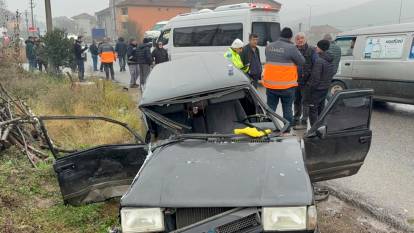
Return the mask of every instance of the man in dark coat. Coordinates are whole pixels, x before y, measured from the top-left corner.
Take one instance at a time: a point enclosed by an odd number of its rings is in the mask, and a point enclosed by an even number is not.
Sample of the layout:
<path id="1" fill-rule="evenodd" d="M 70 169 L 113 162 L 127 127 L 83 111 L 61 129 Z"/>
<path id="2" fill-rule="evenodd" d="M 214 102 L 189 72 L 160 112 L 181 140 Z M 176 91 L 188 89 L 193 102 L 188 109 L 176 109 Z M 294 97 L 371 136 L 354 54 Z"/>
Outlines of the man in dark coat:
<path id="1" fill-rule="evenodd" d="M 318 42 L 316 50 L 318 56 L 313 67 L 312 72 L 307 84 L 311 91 L 311 102 L 310 106 L 309 115 L 311 126 L 317 121 L 319 116 L 324 109 L 326 97 L 334 74 L 334 70 L 333 57 L 327 52 L 331 43 L 327 40 L 322 40 Z"/>
<path id="2" fill-rule="evenodd" d="M 36 69 L 37 65 L 35 48 L 34 39 L 35 38 L 30 36 L 25 42 L 26 46 L 26 58 L 28 59 L 29 65 L 29 70 L 32 71 Z"/>
<path id="3" fill-rule="evenodd" d="M 115 47 L 115 51 L 116 51 L 119 62 L 120 68 L 120 72 L 126 71 L 125 66 L 126 68 L 126 64 L 127 48 L 128 46 L 125 41 L 123 37 L 119 37 L 118 41 L 117 42 Z"/>
<path id="4" fill-rule="evenodd" d="M 95 40 L 93 40 L 93 42 L 90 47 L 89 50 L 90 51 L 93 62 L 93 71 L 98 71 L 97 66 L 99 51 L 98 47 Z"/>
<path id="5" fill-rule="evenodd" d="M 130 75 L 130 88 L 135 88 L 140 86 L 136 84 L 139 77 L 140 71 L 138 62 L 137 51 L 137 42 L 135 39 L 131 39 L 128 46 L 127 51 L 128 64 Z"/>
<path id="6" fill-rule="evenodd" d="M 155 64 L 159 64 L 165 62 L 167 62 L 169 59 L 167 50 L 163 48 L 163 44 L 162 42 L 158 42 L 157 47 L 153 50 L 152 55 L 153 61 L 154 59 Z"/>
<path id="7" fill-rule="evenodd" d="M 262 70 L 262 65 L 260 57 L 260 52 L 257 46 L 259 38 L 258 35 L 254 34 L 250 34 L 249 37 L 249 44 L 248 44 L 244 47 L 242 52 L 240 55 L 242 61 L 245 66 L 249 67 L 248 75 L 251 79 L 253 85 L 257 88 L 259 80 L 261 79 L 263 68 Z"/>
<path id="8" fill-rule="evenodd" d="M 137 53 L 137 63 L 139 64 L 140 78 L 140 83 L 141 87 L 143 87 L 150 72 L 150 67 L 152 63 L 152 57 L 150 49 L 151 48 L 151 44 L 149 40 L 145 38 L 144 37 L 143 43 L 139 45 L 138 46 L 136 53 Z"/>
<path id="9" fill-rule="evenodd" d="M 75 42 L 74 47 L 74 53 L 78 70 L 78 76 L 81 82 L 82 81 L 84 80 L 84 74 L 85 70 L 84 67 L 84 63 L 86 56 L 84 53 L 88 48 L 88 46 L 86 46 L 82 47 L 83 39 L 83 37 L 82 36 L 78 36 L 78 38 Z"/>
<path id="10" fill-rule="evenodd" d="M 303 128 L 307 128 L 307 121 L 309 114 L 309 109 L 310 91 L 306 84 L 311 74 L 313 65 L 317 58 L 317 54 L 312 47 L 308 45 L 305 33 L 299 32 L 295 37 L 295 42 L 296 46 L 305 59 L 305 64 L 298 66 L 298 88 L 296 89 L 294 105 L 294 120 L 293 125 L 296 125 L 295 129 Z"/>
<path id="11" fill-rule="evenodd" d="M 335 74 L 337 73 L 341 57 L 341 53 L 342 53 L 341 49 L 335 42 L 330 34 L 326 34 L 323 39 L 326 40 L 330 41 L 330 47 L 328 51 L 326 52 L 328 53 L 333 57 L 334 73 Z"/>

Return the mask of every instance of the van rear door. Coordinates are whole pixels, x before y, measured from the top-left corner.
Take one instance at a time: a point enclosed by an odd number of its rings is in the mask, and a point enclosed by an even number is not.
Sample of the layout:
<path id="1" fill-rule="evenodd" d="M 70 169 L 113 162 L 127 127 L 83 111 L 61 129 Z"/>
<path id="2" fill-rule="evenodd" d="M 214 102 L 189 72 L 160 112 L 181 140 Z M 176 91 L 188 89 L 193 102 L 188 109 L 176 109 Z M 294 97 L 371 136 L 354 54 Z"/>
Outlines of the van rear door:
<path id="1" fill-rule="evenodd" d="M 345 37 L 340 37 L 336 39 L 336 43 L 341 49 L 341 59 L 336 76 L 343 77 L 352 77 L 352 73 L 353 67 L 354 57 L 353 52 L 357 37 L 353 36 L 347 36 Z"/>

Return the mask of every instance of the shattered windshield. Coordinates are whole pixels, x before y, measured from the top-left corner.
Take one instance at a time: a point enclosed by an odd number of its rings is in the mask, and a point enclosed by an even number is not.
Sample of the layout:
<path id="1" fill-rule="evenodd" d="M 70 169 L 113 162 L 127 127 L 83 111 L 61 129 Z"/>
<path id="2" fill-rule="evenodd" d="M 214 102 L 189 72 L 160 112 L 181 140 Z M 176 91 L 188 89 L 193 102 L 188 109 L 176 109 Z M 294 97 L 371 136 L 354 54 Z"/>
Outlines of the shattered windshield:
<path id="1" fill-rule="evenodd" d="M 242 136 L 247 136 L 253 138 L 258 138 L 270 135 L 274 132 L 278 132 L 282 129 L 272 118 L 255 98 L 251 94 L 247 89 L 240 89 L 229 90 L 168 101 L 143 107 L 142 110 L 149 119 L 148 123 L 151 133 L 153 133 L 157 139 L 166 139 L 173 135 L 187 136 L 192 138 L 213 137 L 220 137 L 224 138 Z"/>

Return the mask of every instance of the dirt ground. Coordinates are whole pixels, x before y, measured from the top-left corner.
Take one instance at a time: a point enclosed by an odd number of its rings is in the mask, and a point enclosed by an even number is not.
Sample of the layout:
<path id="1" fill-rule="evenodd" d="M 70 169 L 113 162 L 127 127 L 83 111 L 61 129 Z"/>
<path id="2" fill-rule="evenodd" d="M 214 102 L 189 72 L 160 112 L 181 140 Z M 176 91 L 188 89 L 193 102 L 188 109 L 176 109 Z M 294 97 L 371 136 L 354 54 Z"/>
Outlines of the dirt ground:
<path id="1" fill-rule="evenodd" d="M 367 213 L 357 208 L 346 203 L 331 195 L 328 199 L 317 204 L 318 214 L 318 220 L 321 233 L 403 233 L 394 229 L 385 224 L 380 222 L 372 217 Z"/>

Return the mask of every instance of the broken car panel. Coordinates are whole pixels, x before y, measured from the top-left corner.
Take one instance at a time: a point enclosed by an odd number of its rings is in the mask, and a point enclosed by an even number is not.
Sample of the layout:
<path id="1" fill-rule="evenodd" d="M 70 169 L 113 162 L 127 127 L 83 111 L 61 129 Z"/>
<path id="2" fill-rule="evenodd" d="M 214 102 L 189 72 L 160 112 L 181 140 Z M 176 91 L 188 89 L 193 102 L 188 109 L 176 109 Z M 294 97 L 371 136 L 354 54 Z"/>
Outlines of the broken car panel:
<path id="1" fill-rule="evenodd" d="M 288 126 L 286 121 L 269 109 L 241 71 L 227 72 L 228 62 L 220 56 L 205 54 L 196 59 L 189 57 L 157 65 L 150 74 L 140 105 L 148 130 L 149 146 L 138 145 L 131 151 L 126 147 L 119 148 L 113 147 L 96 148 L 99 153 L 83 151 L 68 155 L 78 165 L 95 161 L 121 161 L 122 156 L 129 158 L 114 165 L 128 167 L 127 160 L 134 164 L 128 172 L 114 169 L 111 164 L 80 176 L 81 170 L 67 169 L 65 175 L 71 179 L 59 179 L 62 191 L 77 180 L 84 185 L 84 189 L 94 190 L 101 178 L 118 177 L 117 181 L 130 175 L 134 169 L 140 170 L 128 190 L 121 199 L 121 221 L 123 232 L 270 232 L 278 231 L 301 232 L 317 232 L 317 221 L 312 182 L 337 178 L 355 174 L 363 163 L 371 142 L 370 122 L 372 99 L 372 90 L 359 90 L 339 92 L 326 107 L 320 119 L 309 131 L 301 142 L 294 136 L 286 136 L 282 134 Z M 90 193 L 86 196 L 79 195 L 72 189 L 68 192 L 81 197 L 77 203 L 100 201 L 113 195 L 100 196 Z M 245 134 L 235 134 L 234 130 L 248 127 L 264 133 L 256 138 Z M 59 174 L 59 159 L 54 167 Z M 148 149 L 149 156 L 144 156 L 144 149 Z"/>

